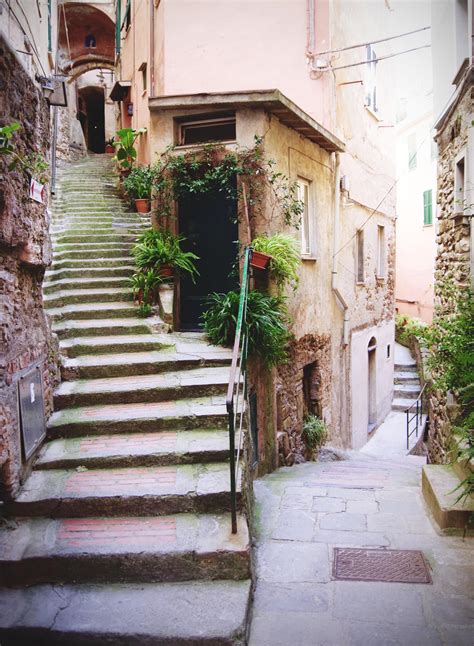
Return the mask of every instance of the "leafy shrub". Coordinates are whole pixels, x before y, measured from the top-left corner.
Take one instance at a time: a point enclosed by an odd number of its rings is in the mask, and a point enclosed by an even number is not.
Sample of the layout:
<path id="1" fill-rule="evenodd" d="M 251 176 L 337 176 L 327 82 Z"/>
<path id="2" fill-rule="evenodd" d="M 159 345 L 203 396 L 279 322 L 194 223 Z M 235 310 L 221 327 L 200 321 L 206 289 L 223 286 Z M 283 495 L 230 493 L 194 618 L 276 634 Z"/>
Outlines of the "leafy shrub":
<path id="1" fill-rule="evenodd" d="M 148 270 L 138 271 L 130 277 L 129 281 L 132 287 L 134 299 L 138 301 L 141 304 L 149 304 L 155 301 L 155 290 L 162 281 L 161 277 L 157 273 L 153 268 Z"/>
<path id="2" fill-rule="evenodd" d="M 149 166 L 142 166 L 133 169 L 123 182 L 124 187 L 128 194 L 133 199 L 147 199 L 150 197 L 153 179 L 153 172 Z"/>
<path id="3" fill-rule="evenodd" d="M 315 415 L 313 414 L 308 414 L 305 418 L 303 423 L 302 436 L 308 448 L 313 449 L 319 448 L 326 442 L 328 435 L 328 430 L 325 422 Z"/>
<path id="4" fill-rule="evenodd" d="M 287 358 L 287 345 L 291 338 L 291 334 L 288 329 L 289 320 L 285 304 L 284 298 L 280 296 L 272 296 L 256 291 L 250 291 L 248 295 L 246 324 L 248 332 L 248 348 L 249 354 L 254 354 L 260 357 L 270 366 L 285 362 Z M 223 294 L 213 293 L 208 300 L 209 308 L 203 315 L 204 329 L 211 342 L 218 345 L 231 346 L 234 341 L 240 296 L 239 292 L 233 291 Z"/>
<path id="5" fill-rule="evenodd" d="M 195 265 L 195 261 L 200 259 L 194 253 L 183 251 L 180 245 L 186 239 L 182 236 L 176 236 L 168 231 L 161 231 L 149 229 L 138 238 L 137 244 L 133 247 L 132 252 L 137 268 L 142 271 L 153 269 L 158 270 L 164 265 L 170 265 L 176 269 L 189 273 L 194 282 L 195 276 L 199 273 Z"/>
<path id="6" fill-rule="evenodd" d="M 252 248 L 256 251 L 271 255 L 270 268 L 277 283 L 280 288 L 287 282 L 292 283 L 295 290 L 298 286 L 299 278 L 297 272 L 301 262 L 299 245 L 295 238 L 284 234 L 277 234 L 270 236 L 261 236 L 254 239 L 252 243 Z"/>
<path id="7" fill-rule="evenodd" d="M 152 307 L 150 304 L 146 303 L 141 303 L 138 309 L 137 315 L 141 318 L 146 318 L 152 315 L 153 311 Z"/>
<path id="8" fill-rule="evenodd" d="M 427 329 L 427 324 L 415 318 L 410 317 L 407 315 L 397 314 L 395 320 L 398 341 L 404 345 L 409 345 L 410 340 L 413 336 L 423 340 Z"/>
<path id="9" fill-rule="evenodd" d="M 133 164 L 137 157 L 137 151 L 134 145 L 137 138 L 146 132 L 146 128 L 143 127 L 137 130 L 130 128 L 124 128 L 116 132 L 118 139 L 114 139 L 112 144 L 116 149 L 116 153 L 114 158 L 120 165 L 122 169 L 126 170 L 132 168 Z"/>

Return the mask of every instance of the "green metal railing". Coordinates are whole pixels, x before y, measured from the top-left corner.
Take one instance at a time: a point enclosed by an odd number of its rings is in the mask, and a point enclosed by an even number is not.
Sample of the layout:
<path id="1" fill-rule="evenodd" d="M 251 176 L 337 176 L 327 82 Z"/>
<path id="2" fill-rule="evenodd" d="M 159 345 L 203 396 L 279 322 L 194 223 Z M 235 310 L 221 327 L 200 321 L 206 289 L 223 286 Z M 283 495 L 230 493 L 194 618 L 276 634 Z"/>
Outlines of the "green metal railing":
<path id="1" fill-rule="evenodd" d="M 248 338 L 246 320 L 248 290 L 249 292 L 249 267 L 252 254 L 251 246 L 245 248 L 237 321 L 230 375 L 226 400 L 229 430 L 230 470 L 231 505 L 232 533 L 237 533 L 237 484 L 239 480 L 240 456 L 241 456 L 244 430 L 244 416 L 249 409 L 247 399 L 247 370 Z M 236 452 L 236 429 L 238 429 L 238 444 Z"/>

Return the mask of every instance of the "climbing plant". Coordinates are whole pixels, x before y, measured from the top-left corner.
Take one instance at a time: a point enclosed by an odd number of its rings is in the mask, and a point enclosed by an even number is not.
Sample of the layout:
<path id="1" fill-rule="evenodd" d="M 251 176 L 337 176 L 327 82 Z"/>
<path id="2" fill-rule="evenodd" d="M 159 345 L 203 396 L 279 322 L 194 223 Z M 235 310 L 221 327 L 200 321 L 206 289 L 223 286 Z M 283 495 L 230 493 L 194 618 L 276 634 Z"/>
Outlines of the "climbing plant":
<path id="1" fill-rule="evenodd" d="M 273 211 L 279 211 L 283 217 L 286 224 L 298 227 L 304 206 L 297 196 L 297 185 L 284 174 L 275 170 L 275 161 L 265 159 L 263 151 L 263 138 L 255 136 L 255 146 L 250 148 L 242 147 L 230 150 L 219 144 L 207 144 L 198 150 L 178 153 L 175 146 L 169 147 L 158 162 L 154 166 L 154 186 L 158 199 L 158 216 L 169 217 L 173 215 L 173 205 L 176 200 L 193 195 L 197 196 L 215 192 L 221 193 L 230 200 L 240 200 L 243 196 L 244 190 L 250 216 L 262 212 L 265 199 L 268 195 Z"/>

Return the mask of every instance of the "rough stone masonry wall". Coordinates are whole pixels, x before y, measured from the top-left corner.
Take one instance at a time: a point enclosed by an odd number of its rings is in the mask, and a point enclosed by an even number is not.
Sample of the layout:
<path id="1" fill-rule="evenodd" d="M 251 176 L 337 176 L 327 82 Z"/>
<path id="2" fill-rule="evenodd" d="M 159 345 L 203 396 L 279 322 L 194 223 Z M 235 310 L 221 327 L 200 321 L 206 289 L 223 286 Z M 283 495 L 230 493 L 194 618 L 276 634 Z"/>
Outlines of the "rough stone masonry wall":
<path id="1" fill-rule="evenodd" d="M 467 87 L 455 110 L 439 132 L 437 140 L 438 146 L 438 190 L 437 194 L 438 212 L 437 253 L 435 269 L 435 295 L 438 301 L 442 300 L 442 283 L 447 282 L 463 287 L 469 286 L 470 270 L 470 233 L 469 218 L 464 215 L 462 205 L 456 203 L 455 194 L 455 162 L 458 155 L 468 144 L 468 130 L 472 119 L 474 87 Z M 431 463 L 446 463 L 449 459 L 451 436 L 450 407 L 445 393 L 437 391 L 431 394 L 429 403 L 430 425 L 428 447 L 429 459 Z"/>
<path id="2" fill-rule="evenodd" d="M 331 340 L 329 335 L 313 335 L 309 334 L 290 344 L 288 362 L 279 366 L 276 389 L 277 403 L 277 434 L 279 461 L 280 466 L 289 466 L 304 460 L 305 447 L 301 435 L 303 423 L 304 402 L 303 383 L 304 367 L 313 363 L 315 368 L 311 371 L 310 394 L 311 399 L 318 402 L 318 414 L 324 418 L 324 410 L 331 404 Z"/>
<path id="3" fill-rule="evenodd" d="M 29 199 L 29 176 L 22 170 L 8 171 L 6 159 L 0 157 L 0 429 L 0 498 L 7 499 L 17 494 L 23 472 L 28 466 L 22 465 L 17 393 L 18 379 L 33 366 L 39 364 L 42 371 L 47 416 L 51 412 L 53 383 L 57 376 L 57 345 L 53 342 L 42 304 L 42 282 L 45 269 L 51 262 L 51 245 L 48 230 L 49 225 L 47 207 Z M 49 149 L 49 109 L 44 99 L 6 42 L 0 38 L 0 126 L 16 121 L 22 125 L 14 137 L 15 147 L 21 155 L 34 151 L 46 155 Z"/>

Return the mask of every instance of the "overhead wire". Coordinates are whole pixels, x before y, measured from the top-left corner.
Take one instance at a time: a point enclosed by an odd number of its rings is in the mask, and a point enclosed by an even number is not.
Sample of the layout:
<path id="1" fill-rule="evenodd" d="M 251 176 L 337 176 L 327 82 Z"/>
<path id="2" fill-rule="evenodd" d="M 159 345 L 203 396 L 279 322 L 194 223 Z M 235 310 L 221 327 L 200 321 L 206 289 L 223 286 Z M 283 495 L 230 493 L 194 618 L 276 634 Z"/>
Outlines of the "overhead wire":
<path id="1" fill-rule="evenodd" d="M 45 77 L 47 76 L 46 72 L 43 66 L 37 49 L 35 40 L 30 26 L 28 20 L 25 16 L 26 23 L 30 31 L 30 36 L 25 30 L 22 23 L 11 6 L 11 2 L 9 2 L 8 7 L 9 13 L 11 13 L 15 19 L 19 26 L 23 34 L 28 40 L 35 54 L 38 63 Z M 23 10 L 20 4 L 19 6 L 22 11 L 24 16 L 25 15 Z"/>
<path id="2" fill-rule="evenodd" d="M 362 65 L 367 65 L 368 63 L 372 63 L 391 58 L 408 53 L 419 50 L 428 48 L 432 47 L 430 43 L 425 45 L 416 47 L 383 56 L 379 56 L 369 61 L 367 60 L 335 67 L 329 66 L 326 68 L 321 68 L 317 71 L 323 72 L 340 70 L 341 69 L 345 69 Z"/>

